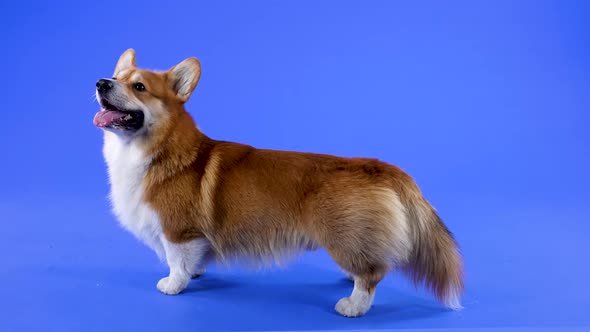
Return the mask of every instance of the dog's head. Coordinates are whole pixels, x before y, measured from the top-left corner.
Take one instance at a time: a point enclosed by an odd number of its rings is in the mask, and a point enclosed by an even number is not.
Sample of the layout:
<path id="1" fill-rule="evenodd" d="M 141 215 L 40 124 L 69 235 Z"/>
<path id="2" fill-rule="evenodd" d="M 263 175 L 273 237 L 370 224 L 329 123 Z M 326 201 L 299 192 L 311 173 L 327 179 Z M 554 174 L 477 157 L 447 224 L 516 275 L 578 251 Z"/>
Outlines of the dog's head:
<path id="1" fill-rule="evenodd" d="M 129 49 L 122 54 L 117 64 L 112 78 L 99 79 L 96 85 L 96 95 L 102 109 L 94 116 L 94 125 L 127 139 L 148 135 L 152 132 L 159 130 L 179 116 L 184 109 L 183 105 L 190 97 L 200 78 L 200 62 L 195 58 L 186 59 L 166 72 L 158 72 L 141 69 L 136 67 L 136 57 L 134 49 Z"/>

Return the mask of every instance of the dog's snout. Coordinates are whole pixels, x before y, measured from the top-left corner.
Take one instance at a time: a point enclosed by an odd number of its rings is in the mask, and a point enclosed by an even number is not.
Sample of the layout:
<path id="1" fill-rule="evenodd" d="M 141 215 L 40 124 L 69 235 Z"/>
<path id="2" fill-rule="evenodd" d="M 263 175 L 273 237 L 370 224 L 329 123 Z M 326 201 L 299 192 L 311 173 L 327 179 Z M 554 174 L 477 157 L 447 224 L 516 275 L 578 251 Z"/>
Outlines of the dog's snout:
<path id="1" fill-rule="evenodd" d="M 107 79 L 101 79 L 97 81 L 96 86 L 98 91 L 101 92 L 105 92 L 109 90 L 114 86 L 112 81 Z"/>

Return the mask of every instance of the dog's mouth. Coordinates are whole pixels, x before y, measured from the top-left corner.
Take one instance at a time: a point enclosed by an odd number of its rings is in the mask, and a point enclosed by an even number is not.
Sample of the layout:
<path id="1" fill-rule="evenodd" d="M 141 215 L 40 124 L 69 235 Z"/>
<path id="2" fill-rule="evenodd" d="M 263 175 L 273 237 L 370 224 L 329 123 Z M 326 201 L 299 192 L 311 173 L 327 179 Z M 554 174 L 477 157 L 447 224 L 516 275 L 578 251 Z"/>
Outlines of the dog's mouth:
<path id="1" fill-rule="evenodd" d="M 100 105 L 101 103 L 102 108 L 95 116 L 93 121 L 95 126 L 102 128 L 108 128 L 128 130 L 138 130 L 143 126 L 144 116 L 143 112 L 139 110 L 125 110 L 117 108 L 108 102 L 105 98 L 101 98 Z"/>

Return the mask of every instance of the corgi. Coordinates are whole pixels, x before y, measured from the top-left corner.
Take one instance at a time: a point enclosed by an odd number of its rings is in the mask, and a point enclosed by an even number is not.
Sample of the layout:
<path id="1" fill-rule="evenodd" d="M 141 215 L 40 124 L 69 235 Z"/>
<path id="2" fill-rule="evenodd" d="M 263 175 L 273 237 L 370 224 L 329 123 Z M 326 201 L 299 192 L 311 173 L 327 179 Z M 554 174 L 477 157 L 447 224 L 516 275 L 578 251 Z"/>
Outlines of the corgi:
<path id="1" fill-rule="evenodd" d="M 200 79 L 201 67 L 198 58 L 188 58 L 166 71 L 150 71 L 136 67 L 136 51 L 129 49 L 119 57 L 112 78 L 101 78 L 96 84 L 96 96 L 101 108 L 94 118 L 94 125 L 103 130 L 104 140 L 103 153 L 107 165 L 113 213 L 122 226 L 151 248 L 169 267 L 169 275 L 157 282 L 157 290 L 172 295 L 182 292 L 191 280 L 204 272 L 207 264 L 214 261 L 225 263 L 239 260 L 260 264 L 278 263 L 306 250 L 325 249 L 338 266 L 354 280 L 352 294 L 337 301 L 334 309 L 343 316 L 354 317 L 363 315 L 371 308 L 378 283 L 391 271 L 402 271 L 417 285 L 425 285 L 443 305 L 451 309 L 461 309 L 460 297 L 463 291 L 463 262 L 457 243 L 433 207 L 424 197 L 412 177 L 397 167 L 375 159 L 363 158 L 347 158 L 321 154 L 260 149 L 248 145 L 213 139 L 202 133 L 184 106 Z"/>

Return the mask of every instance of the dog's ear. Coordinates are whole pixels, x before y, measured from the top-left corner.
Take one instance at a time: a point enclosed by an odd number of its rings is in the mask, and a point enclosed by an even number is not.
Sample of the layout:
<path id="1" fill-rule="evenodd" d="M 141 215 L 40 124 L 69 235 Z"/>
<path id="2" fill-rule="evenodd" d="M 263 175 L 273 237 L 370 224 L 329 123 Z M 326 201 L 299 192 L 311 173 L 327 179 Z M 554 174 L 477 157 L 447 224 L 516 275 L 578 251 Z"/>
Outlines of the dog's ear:
<path id="1" fill-rule="evenodd" d="M 122 71 L 126 69 L 132 68 L 136 66 L 136 54 L 135 50 L 130 48 L 125 51 L 120 57 L 117 63 L 113 76 L 115 77 Z"/>
<path id="2" fill-rule="evenodd" d="M 199 60 L 195 58 L 188 58 L 172 68 L 168 72 L 169 83 L 171 88 L 182 102 L 186 102 L 189 98 L 196 86 L 200 78 L 201 69 Z"/>

